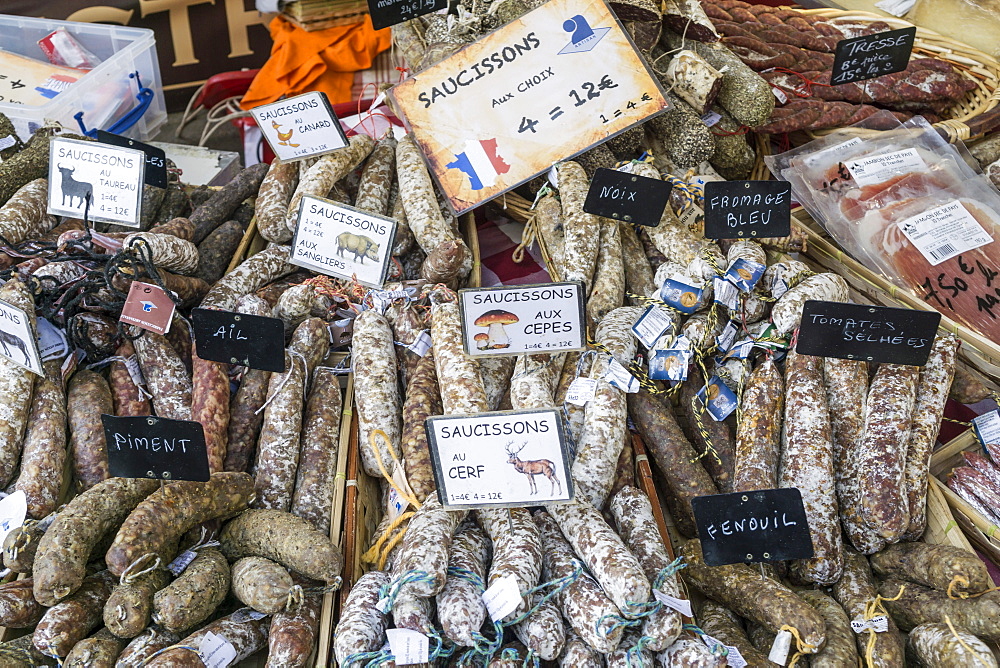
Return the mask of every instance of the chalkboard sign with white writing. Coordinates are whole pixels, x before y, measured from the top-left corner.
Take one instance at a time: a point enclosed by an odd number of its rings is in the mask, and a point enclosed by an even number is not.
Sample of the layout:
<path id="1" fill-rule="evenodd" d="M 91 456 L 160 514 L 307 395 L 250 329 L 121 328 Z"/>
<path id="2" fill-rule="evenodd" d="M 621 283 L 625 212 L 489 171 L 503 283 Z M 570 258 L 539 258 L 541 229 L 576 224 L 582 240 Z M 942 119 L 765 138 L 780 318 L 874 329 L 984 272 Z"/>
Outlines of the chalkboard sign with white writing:
<path id="1" fill-rule="evenodd" d="M 831 84 L 837 85 L 870 79 L 901 71 L 907 67 L 913 46 L 916 28 L 910 27 L 840 40 L 836 45 Z"/>
<path id="2" fill-rule="evenodd" d="M 769 562 L 791 559 L 806 559 L 814 555 L 807 519 L 799 490 L 795 488 L 785 488 L 696 497 L 691 501 L 705 563 L 714 566 L 738 563 Z"/>
<path id="3" fill-rule="evenodd" d="M 705 221 L 704 229 L 705 238 L 720 239 L 783 237 L 790 235 L 790 208 L 791 190 L 789 182 L 779 181 L 709 181 L 704 186 Z"/>
<path id="4" fill-rule="evenodd" d="M 210 475 L 203 426 L 199 422 L 167 419 L 150 416 L 120 417 L 103 414 L 102 419 L 106 439 L 110 476 L 115 477 L 138 478 L 152 478 L 164 480 L 186 480 L 204 482 L 209 480 Z"/>
<path id="5" fill-rule="evenodd" d="M 160 188 L 167 188 L 168 182 L 168 177 L 166 161 L 166 155 L 164 149 L 140 142 L 130 138 L 114 134 L 101 130 L 96 131 L 98 142 L 115 146 L 142 150 L 145 156 L 144 184 Z"/>
<path id="6" fill-rule="evenodd" d="M 192 312 L 192 321 L 197 353 L 201 359 L 233 364 L 274 372 L 283 372 L 285 367 L 284 350 L 284 323 L 279 319 L 217 310 L 196 308 Z"/>
<path id="7" fill-rule="evenodd" d="M 594 175 L 583 206 L 584 211 L 591 214 L 646 226 L 657 226 L 669 199 L 671 185 L 665 181 L 605 168 L 598 168 Z"/>
<path id="8" fill-rule="evenodd" d="M 376 30 L 388 27 L 427 14 L 447 8 L 448 4 L 447 0 L 368 0 L 368 6 L 373 26 Z"/>
<path id="9" fill-rule="evenodd" d="M 926 364 L 941 317 L 940 313 L 898 308 L 809 300 L 803 306 L 801 324 L 796 349 L 800 354 L 887 363 L 922 366 Z"/>

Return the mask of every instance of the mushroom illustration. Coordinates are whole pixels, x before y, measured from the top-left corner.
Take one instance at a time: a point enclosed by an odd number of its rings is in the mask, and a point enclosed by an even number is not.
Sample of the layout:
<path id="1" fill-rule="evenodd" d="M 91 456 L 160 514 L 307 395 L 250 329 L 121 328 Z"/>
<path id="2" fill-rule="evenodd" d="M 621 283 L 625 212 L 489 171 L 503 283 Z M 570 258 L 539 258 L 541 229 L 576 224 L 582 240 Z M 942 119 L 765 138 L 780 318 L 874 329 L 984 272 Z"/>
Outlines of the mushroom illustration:
<path id="1" fill-rule="evenodd" d="M 475 334 L 474 339 L 476 342 L 476 346 L 478 350 L 487 350 L 487 342 L 489 339 L 489 335 L 484 332 Z"/>
<path id="2" fill-rule="evenodd" d="M 502 326 L 517 323 L 519 320 L 516 315 L 502 310 L 491 310 L 484 313 L 474 321 L 476 326 L 489 328 L 487 334 L 488 338 L 487 347 L 494 349 L 506 348 L 510 346 L 510 340 Z"/>

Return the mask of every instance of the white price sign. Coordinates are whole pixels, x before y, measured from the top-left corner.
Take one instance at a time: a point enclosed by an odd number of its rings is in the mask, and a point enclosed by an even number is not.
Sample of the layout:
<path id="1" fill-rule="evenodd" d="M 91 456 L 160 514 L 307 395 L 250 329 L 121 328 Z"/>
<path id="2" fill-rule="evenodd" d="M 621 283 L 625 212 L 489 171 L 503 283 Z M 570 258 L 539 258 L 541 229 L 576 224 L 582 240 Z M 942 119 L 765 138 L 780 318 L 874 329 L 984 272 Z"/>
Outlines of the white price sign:
<path id="1" fill-rule="evenodd" d="M 523 286 L 465 289 L 459 291 L 463 339 L 466 353 L 473 357 L 560 352 L 586 349 L 583 286 L 577 282 L 566 282 Z"/>
<path id="2" fill-rule="evenodd" d="M 29 370 L 39 375 L 44 375 L 35 334 L 31 331 L 30 321 L 25 311 L 7 302 L 0 300 L 0 353 L 12 362 Z"/>
<path id="3" fill-rule="evenodd" d="M 276 156 L 282 161 L 287 162 L 328 153 L 346 146 L 348 141 L 342 127 L 325 94 L 321 92 L 311 92 L 253 108 L 251 114 Z"/>
<path id="4" fill-rule="evenodd" d="M 364 286 L 381 288 L 388 270 L 397 225 L 394 220 L 317 197 L 306 196 L 301 199 L 296 230 L 292 243 L 291 263 L 329 275 L 350 280 L 354 279 Z"/>
<path id="5" fill-rule="evenodd" d="M 505 411 L 463 416 L 436 416 L 425 421 L 439 495 L 445 507 L 475 508 L 479 507 L 540 505 L 573 499 L 573 490 L 569 467 L 569 457 L 559 409 L 541 409 L 528 411 Z"/>
<path id="6" fill-rule="evenodd" d="M 579 153 L 669 108 L 669 101 L 604 0 L 551 0 L 392 88 L 391 93 L 396 107 L 403 113 L 431 171 L 456 214 L 468 210 L 548 171 L 553 164 Z"/>
<path id="7" fill-rule="evenodd" d="M 48 213 L 83 219 L 85 210 L 91 222 L 105 222 L 138 228 L 145 167 L 145 154 L 140 150 L 112 146 L 95 142 L 61 138 L 53 138 L 50 143 L 48 185 Z"/>

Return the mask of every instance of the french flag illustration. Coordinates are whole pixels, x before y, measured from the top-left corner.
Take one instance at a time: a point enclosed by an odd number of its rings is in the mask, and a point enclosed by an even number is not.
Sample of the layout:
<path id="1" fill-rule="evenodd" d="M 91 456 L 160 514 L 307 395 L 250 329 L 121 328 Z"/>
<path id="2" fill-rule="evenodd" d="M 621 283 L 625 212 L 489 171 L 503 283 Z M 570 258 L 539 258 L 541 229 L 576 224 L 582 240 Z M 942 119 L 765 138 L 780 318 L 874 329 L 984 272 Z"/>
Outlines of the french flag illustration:
<path id="1" fill-rule="evenodd" d="M 510 167 L 497 152 L 497 142 L 495 138 L 482 140 L 468 140 L 465 144 L 465 151 L 456 155 L 455 161 L 448 163 L 445 167 L 458 169 L 465 173 L 469 178 L 472 190 L 478 190 L 494 185 L 497 177 L 508 172 Z"/>

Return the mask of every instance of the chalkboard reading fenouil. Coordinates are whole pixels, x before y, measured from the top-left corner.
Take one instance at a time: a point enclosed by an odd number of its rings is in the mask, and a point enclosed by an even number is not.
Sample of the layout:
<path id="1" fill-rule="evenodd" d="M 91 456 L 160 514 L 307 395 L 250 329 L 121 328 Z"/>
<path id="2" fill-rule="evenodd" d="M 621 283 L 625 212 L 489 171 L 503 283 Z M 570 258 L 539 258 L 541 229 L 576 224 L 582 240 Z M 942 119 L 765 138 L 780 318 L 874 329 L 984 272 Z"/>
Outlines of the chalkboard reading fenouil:
<path id="1" fill-rule="evenodd" d="M 803 305 L 801 325 L 795 350 L 800 354 L 887 363 L 922 366 L 926 364 L 941 317 L 937 312 L 823 301 L 809 300 Z"/>
<path id="2" fill-rule="evenodd" d="M 591 214 L 646 226 L 657 226 L 669 199 L 671 188 L 669 182 L 606 168 L 598 168 L 593 176 L 583 207 L 584 211 Z"/>
<path id="3" fill-rule="evenodd" d="M 837 42 L 831 80 L 831 85 L 837 85 L 870 79 L 905 70 L 908 64 L 914 41 L 916 30 L 915 26 L 845 39 Z"/>
<path id="4" fill-rule="evenodd" d="M 782 181 L 709 181 L 704 185 L 704 199 L 705 211 L 704 234 L 706 238 L 717 239 L 784 237 L 790 235 L 790 208 L 791 190 L 790 183 Z"/>
<path id="5" fill-rule="evenodd" d="M 174 481 L 181 480 L 208 482 L 210 475 L 203 426 L 199 422 L 167 419 L 150 416 L 120 417 L 104 414 L 100 417 L 103 423 L 108 452 L 109 472 L 112 477 L 149 478 Z"/>
<path id="6" fill-rule="evenodd" d="M 705 562 L 710 566 L 740 563 L 763 562 L 811 558 L 814 552 L 807 519 L 799 490 L 795 488 L 786 488 L 696 497 L 691 501 Z"/>

